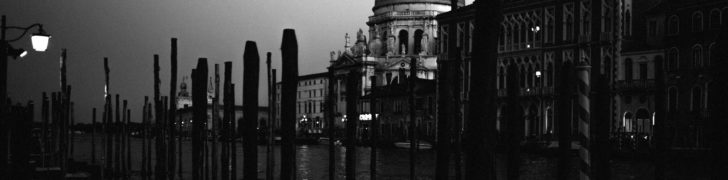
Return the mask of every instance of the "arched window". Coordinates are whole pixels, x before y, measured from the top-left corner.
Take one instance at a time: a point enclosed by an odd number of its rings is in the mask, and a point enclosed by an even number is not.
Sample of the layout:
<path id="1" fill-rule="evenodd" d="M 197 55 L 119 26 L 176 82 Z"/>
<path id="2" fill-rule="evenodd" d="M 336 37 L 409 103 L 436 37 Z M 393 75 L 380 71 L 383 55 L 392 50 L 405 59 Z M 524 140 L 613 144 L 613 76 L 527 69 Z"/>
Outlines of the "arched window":
<path id="1" fill-rule="evenodd" d="M 502 77 L 504 76 L 505 72 L 505 70 L 503 66 L 499 67 L 498 75 L 498 79 L 497 88 L 500 89 L 504 89 L 505 87 L 505 82 Z"/>
<path id="2" fill-rule="evenodd" d="M 519 72 L 518 72 L 520 76 L 519 81 L 521 85 L 521 87 L 527 87 L 526 82 L 526 70 L 522 65 L 519 69 Z"/>
<path id="3" fill-rule="evenodd" d="M 632 132 L 633 131 L 632 127 L 633 129 L 632 123 L 631 123 L 633 119 L 633 114 L 630 112 L 625 112 L 623 116 L 622 123 L 621 122 L 623 129 L 624 127 L 624 131 L 628 132 Z"/>
<path id="4" fill-rule="evenodd" d="M 580 30 L 580 35 L 587 35 L 591 33 L 591 11 L 585 8 L 585 7 L 589 7 L 591 5 L 588 5 L 589 1 L 581 1 L 580 5 L 579 6 L 581 18 L 580 19 L 581 23 Z"/>
<path id="5" fill-rule="evenodd" d="M 702 12 L 698 11 L 694 13 L 693 12 L 692 19 L 692 31 L 695 32 L 699 32 L 703 30 L 703 19 Z"/>
<path id="6" fill-rule="evenodd" d="M 679 60 L 679 52 L 677 48 L 673 47 L 668 52 L 667 61 L 669 61 L 665 64 L 667 64 L 667 69 L 670 70 L 675 70 L 678 68 Z"/>
<path id="7" fill-rule="evenodd" d="M 531 24 L 530 19 L 530 17 L 526 17 L 526 19 L 524 23 L 526 28 L 523 29 L 524 31 L 525 36 L 524 41 L 526 48 L 530 48 L 530 46 L 529 46 L 533 41 L 533 32 L 531 32 L 531 27 L 533 27 L 533 24 Z"/>
<path id="8" fill-rule="evenodd" d="M 702 88 L 701 88 L 697 86 L 695 87 L 693 87 L 692 91 L 691 110 L 694 111 L 698 111 L 702 110 L 703 98 L 703 93 Z"/>
<path id="9" fill-rule="evenodd" d="M 409 34 L 408 36 L 408 31 L 404 30 L 400 30 L 398 38 L 399 39 L 399 43 L 398 46 L 399 52 L 396 53 L 400 53 L 405 52 L 404 54 L 408 53 L 408 40 Z"/>
<path id="10" fill-rule="evenodd" d="M 606 57 L 605 58 L 602 65 L 601 73 L 607 75 L 607 76 L 611 75 L 611 68 L 612 64 L 611 59 L 612 58 Z"/>
<path id="11" fill-rule="evenodd" d="M 515 38 L 514 36 L 515 43 L 513 44 L 517 45 L 513 48 L 516 49 L 520 49 L 520 45 L 523 41 L 524 37 L 523 36 L 523 25 L 521 21 L 520 20 L 515 22 L 517 23 L 515 33 Z"/>
<path id="12" fill-rule="evenodd" d="M 668 105 L 667 109 L 671 112 L 677 110 L 678 108 L 678 91 L 676 87 L 670 87 L 668 90 Z"/>
<path id="13" fill-rule="evenodd" d="M 648 129 L 648 128 L 651 123 L 651 117 L 649 112 L 645 109 L 640 109 L 636 112 L 635 116 L 635 120 L 633 123 L 635 127 L 633 128 L 638 132 L 649 132 Z"/>
<path id="14" fill-rule="evenodd" d="M 679 17 L 676 15 L 674 15 L 670 17 L 668 23 L 668 33 L 672 35 L 678 34 L 679 32 Z"/>
<path id="15" fill-rule="evenodd" d="M 566 14 L 566 16 L 564 26 L 564 35 L 563 40 L 571 40 L 573 39 L 574 29 L 574 19 L 573 14 Z"/>
<path id="16" fill-rule="evenodd" d="M 529 65 L 528 67 L 527 65 L 527 69 L 525 73 L 526 73 L 526 87 L 532 87 L 533 85 L 533 73 L 534 75 L 533 71 L 533 67 Z"/>
<path id="17" fill-rule="evenodd" d="M 630 81 L 633 80 L 633 67 L 632 60 L 631 58 L 627 58 L 624 63 L 624 78 L 626 81 Z"/>
<path id="18" fill-rule="evenodd" d="M 553 65 L 552 63 L 548 63 L 546 72 L 544 73 L 542 73 L 546 76 L 547 84 L 548 87 L 552 87 L 553 86 L 554 78 Z"/>
<path id="19" fill-rule="evenodd" d="M 507 37 L 507 27 L 504 21 L 504 24 L 501 24 L 502 28 L 500 33 L 499 36 L 499 51 L 503 51 L 505 50 L 504 46 L 505 48 Z M 472 40 L 472 35 L 471 38 Z"/>
<path id="20" fill-rule="evenodd" d="M 692 51 L 693 63 L 693 67 L 698 68 L 698 67 L 702 67 L 703 63 L 702 59 L 702 46 L 698 44 L 698 45 L 693 46 Z"/>
<path id="21" fill-rule="evenodd" d="M 632 16 L 631 18 L 631 13 L 628 9 L 628 11 L 626 11 L 625 16 L 624 35 L 626 36 L 630 36 L 631 34 L 631 22 Z"/>
<path id="22" fill-rule="evenodd" d="M 414 54 L 419 54 L 421 51 L 422 53 L 422 42 L 424 31 L 420 29 L 418 29 L 415 31 L 414 38 Z"/>
<path id="23" fill-rule="evenodd" d="M 512 49 L 514 35 L 513 34 L 514 29 L 513 24 L 512 24 L 509 22 L 506 27 L 505 32 L 505 43 L 504 45 L 506 50 Z"/>
<path id="24" fill-rule="evenodd" d="M 508 84 L 507 85 L 508 81 L 507 80 L 508 72 L 506 72 L 507 66 L 508 65 L 503 65 L 505 66 L 501 67 L 502 73 L 499 77 L 501 82 L 502 82 L 502 86 L 500 86 L 504 89 L 507 88 Z"/>
<path id="25" fill-rule="evenodd" d="M 518 42 L 519 33 L 518 30 L 518 23 L 516 20 L 512 20 L 511 28 L 509 33 L 510 35 L 510 39 L 509 41 L 510 45 L 509 49 L 514 50 L 517 48 Z"/>
<path id="26" fill-rule="evenodd" d="M 545 41 L 546 43 L 550 43 L 555 41 L 555 30 L 556 32 L 554 19 L 555 19 L 554 15 L 555 13 L 555 9 L 553 8 L 548 8 L 545 22 L 546 26 L 544 29 L 544 30 L 546 34 Z"/>
<path id="27" fill-rule="evenodd" d="M 708 49 L 706 65 L 709 66 L 714 57 L 716 57 L 716 54 L 713 53 L 717 53 L 713 50 L 715 50 L 715 43 L 711 43 Z"/>
<path id="28" fill-rule="evenodd" d="M 712 9 L 710 13 L 710 24 L 711 28 L 716 28 L 720 27 L 721 23 L 721 11 L 718 9 Z"/>

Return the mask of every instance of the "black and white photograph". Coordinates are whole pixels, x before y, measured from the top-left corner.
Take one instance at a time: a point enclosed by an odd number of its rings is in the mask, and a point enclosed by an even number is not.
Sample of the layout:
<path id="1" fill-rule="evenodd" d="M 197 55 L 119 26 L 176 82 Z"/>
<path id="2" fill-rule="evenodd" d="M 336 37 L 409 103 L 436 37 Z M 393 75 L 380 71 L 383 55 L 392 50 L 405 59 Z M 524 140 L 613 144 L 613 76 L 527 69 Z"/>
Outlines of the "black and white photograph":
<path id="1" fill-rule="evenodd" d="M 728 180 L 728 0 L 2 0 L 0 10 L 0 180 L 401 180 Z"/>

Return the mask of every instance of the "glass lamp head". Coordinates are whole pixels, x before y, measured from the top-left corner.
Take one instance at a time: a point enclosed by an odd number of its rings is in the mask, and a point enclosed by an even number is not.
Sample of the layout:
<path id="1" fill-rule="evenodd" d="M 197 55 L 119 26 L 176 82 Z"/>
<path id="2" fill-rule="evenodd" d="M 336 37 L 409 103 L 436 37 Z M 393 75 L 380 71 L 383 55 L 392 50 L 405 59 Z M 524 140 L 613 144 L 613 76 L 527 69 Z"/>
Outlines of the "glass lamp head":
<path id="1" fill-rule="evenodd" d="M 31 40 L 34 51 L 35 50 L 39 52 L 43 52 L 47 49 L 51 36 L 45 32 L 41 26 L 38 33 L 36 33 L 31 36 Z"/>

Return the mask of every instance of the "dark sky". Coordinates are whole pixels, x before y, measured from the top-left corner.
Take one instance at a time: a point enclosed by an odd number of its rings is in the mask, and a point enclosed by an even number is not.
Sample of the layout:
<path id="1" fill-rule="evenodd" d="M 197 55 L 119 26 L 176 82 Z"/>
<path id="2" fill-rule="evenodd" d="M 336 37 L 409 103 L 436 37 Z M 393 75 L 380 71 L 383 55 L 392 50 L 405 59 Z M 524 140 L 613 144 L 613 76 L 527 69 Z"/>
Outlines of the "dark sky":
<path id="1" fill-rule="evenodd" d="M 178 76 L 188 76 L 199 57 L 207 57 L 211 68 L 215 62 L 221 64 L 225 61 L 233 61 L 233 81 L 236 85 L 236 104 L 242 104 L 242 57 L 245 40 L 256 41 L 261 55 L 260 104 L 266 107 L 265 52 L 273 52 L 273 68 L 280 69 L 280 46 L 283 28 L 294 28 L 298 37 L 299 49 L 299 75 L 323 72 L 328 64 L 329 51 L 343 49 L 345 32 L 353 34 L 360 28 L 366 32 L 368 28 L 365 23 L 371 12 L 374 0 L 156 0 L 6 0 L 0 6 L 0 13 L 6 15 L 10 26 L 25 26 L 35 23 L 43 23 L 46 31 L 53 36 L 48 51 L 41 53 L 31 51 L 25 58 L 9 61 L 8 84 L 9 97 L 16 101 L 36 101 L 36 114 L 40 114 L 41 92 L 59 91 L 59 57 L 62 48 L 68 49 L 68 81 L 72 88 L 72 99 L 75 103 L 76 122 L 91 122 L 91 108 L 103 108 L 103 57 L 110 58 L 111 94 L 121 93 L 122 98 L 129 101 L 132 113 L 132 121 L 140 121 L 140 114 L 144 96 L 153 96 L 153 54 L 160 54 L 162 94 L 169 95 L 169 72 L 170 38 L 175 37 L 179 39 Z M 19 41 L 11 43 L 16 48 L 32 49 L 28 35 Z M 9 37 L 19 36 L 19 32 L 10 30 Z"/>

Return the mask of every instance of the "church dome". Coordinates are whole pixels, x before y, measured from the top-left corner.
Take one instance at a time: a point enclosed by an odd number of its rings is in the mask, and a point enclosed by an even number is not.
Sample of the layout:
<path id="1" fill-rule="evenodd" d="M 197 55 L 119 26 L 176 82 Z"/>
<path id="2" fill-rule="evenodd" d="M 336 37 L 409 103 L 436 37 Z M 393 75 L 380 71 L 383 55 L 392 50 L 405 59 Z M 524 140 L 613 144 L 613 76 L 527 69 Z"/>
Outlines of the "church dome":
<path id="1" fill-rule="evenodd" d="M 375 0 L 374 10 L 375 9 L 384 6 L 399 4 L 424 3 L 441 4 L 446 5 L 450 5 L 451 1 L 452 0 Z M 461 6 L 464 6 L 464 0 L 458 0 L 459 2 L 457 3 Z"/>

